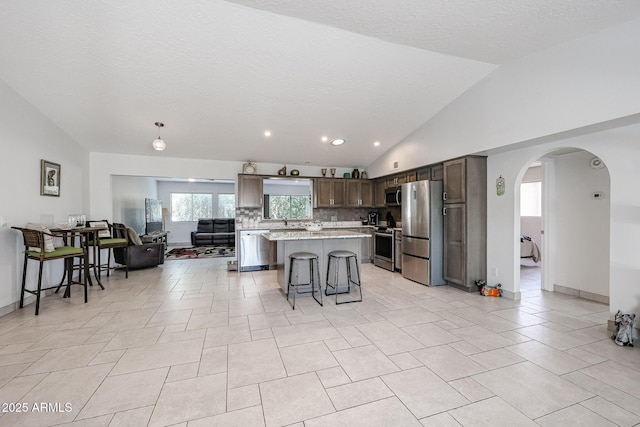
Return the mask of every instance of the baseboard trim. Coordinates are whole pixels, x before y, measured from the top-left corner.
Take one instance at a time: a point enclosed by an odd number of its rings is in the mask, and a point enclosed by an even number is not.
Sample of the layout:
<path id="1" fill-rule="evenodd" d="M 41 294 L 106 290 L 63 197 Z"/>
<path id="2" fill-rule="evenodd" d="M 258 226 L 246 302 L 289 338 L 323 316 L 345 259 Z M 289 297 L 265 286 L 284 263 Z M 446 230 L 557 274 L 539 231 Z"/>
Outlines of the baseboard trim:
<path id="1" fill-rule="evenodd" d="M 4 316 L 20 309 L 19 300 L 0 308 L 0 317 Z M 24 306 L 23 310 L 30 309 L 35 315 L 35 306 L 30 305 L 36 302 L 36 295 L 26 294 L 24 300 Z M 49 289 L 41 292 L 41 299 L 54 294 L 56 290 L 52 289 Z"/>
<path id="2" fill-rule="evenodd" d="M 17 310 L 19 305 L 19 302 L 15 302 L 0 308 L 0 317 L 4 316 Z"/>
<path id="3" fill-rule="evenodd" d="M 554 292 L 557 292 L 578 297 L 580 298 L 605 304 L 609 304 L 609 296 L 594 293 L 555 284 L 554 285 Z"/>
<path id="4" fill-rule="evenodd" d="M 518 301 L 521 300 L 521 292 L 513 292 L 506 290 L 502 289 L 502 297 L 505 298 Z"/>

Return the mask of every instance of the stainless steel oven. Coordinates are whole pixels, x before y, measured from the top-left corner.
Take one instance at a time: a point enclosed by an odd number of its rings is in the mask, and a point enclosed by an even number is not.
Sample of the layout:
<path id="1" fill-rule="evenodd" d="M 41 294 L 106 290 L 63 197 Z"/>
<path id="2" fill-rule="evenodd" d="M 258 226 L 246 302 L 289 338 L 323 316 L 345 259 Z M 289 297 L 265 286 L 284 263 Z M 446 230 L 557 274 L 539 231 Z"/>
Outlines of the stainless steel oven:
<path id="1" fill-rule="evenodd" d="M 395 253 L 394 246 L 394 239 L 391 230 L 387 231 L 376 231 L 374 235 L 374 265 L 392 271 L 394 270 L 394 257 Z"/>

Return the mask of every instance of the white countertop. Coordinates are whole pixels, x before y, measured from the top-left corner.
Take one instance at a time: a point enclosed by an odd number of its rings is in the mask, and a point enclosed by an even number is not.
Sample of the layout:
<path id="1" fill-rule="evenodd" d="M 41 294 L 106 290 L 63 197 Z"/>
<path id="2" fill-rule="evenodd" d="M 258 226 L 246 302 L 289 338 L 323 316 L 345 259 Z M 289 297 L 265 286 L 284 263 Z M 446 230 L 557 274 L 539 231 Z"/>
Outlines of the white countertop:
<path id="1" fill-rule="evenodd" d="M 367 238 L 371 237 L 370 234 L 361 233 L 345 230 L 322 230 L 317 232 L 303 231 L 278 231 L 261 234 L 270 241 L 295 240 L 337 239 L 352 238 Z"/>
<path id="2" fill-rule="evenodd" d="M 250 230 L 257 229 L 280 230 L 300 230 L 305 228 L 307 224 L 311 223 L 313 221 L 289 221 L 286 226 L 283 221 L 272 220 L 268 221 L 253 222 L 247 225 L 243 225 L 239 223 L 236 224 L 236 230 Z M 321 222 L 324 229 L 356 228 L 374 228 L 370 225 L 363 225 L 361 221 L 342 221 L 328 222 Z"/>

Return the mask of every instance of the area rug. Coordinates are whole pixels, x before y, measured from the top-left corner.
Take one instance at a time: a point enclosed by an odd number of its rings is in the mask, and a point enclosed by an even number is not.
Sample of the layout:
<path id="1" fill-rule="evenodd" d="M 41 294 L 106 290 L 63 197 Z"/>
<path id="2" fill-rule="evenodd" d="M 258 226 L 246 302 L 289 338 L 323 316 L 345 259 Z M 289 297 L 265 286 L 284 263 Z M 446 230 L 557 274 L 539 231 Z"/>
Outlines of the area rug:
<path id="1" fill-rule="evenodd" d="M 172 249 L 165 254 L 165 260 L 174 260 L 191 259 L 195 258 L 200 259 L 204 258 L 227 257 L 235 257 L 235 249 L 232 247 L 224 247 L 222 246 L 218 247 L 198 246 L 200 247 L 176 248 Z"/>

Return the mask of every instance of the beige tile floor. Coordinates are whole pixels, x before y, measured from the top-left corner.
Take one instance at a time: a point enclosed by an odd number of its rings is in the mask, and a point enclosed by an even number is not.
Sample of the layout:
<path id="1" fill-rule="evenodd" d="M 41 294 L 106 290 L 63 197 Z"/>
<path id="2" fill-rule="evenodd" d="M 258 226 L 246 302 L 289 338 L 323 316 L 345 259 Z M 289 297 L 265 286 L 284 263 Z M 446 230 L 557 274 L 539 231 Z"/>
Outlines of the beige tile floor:
<path id="1" fill-rule="evenodd" d="M 0 426 L 74 425 L 79 426 L 340 426 L 534 426 L 538 425 L 631 426 L 640 424 L 640 352 L 614 345 L 606 328 L 609 312 L 608 306 L 560 294 L 539 291 L 534 272 L 523 278 L 523 297 L 521 302 L 466 293 L 447 287 L 427 288 L 369 264 L 362 266 L 364 302 L 337 306 L 328 297 L 323 308 L 310 298 L 299 298 L 295 312 L 287 304 L 272 271 L 240 274 L 226 271 L 226 259 L 201 260 L 169 261 L 159 268 L 131 272 L 127 280 L 121 272 L 104 279 L 106 290 L 90 289 L 89 303 L 84 305 L 78 290 L 70 301 L 55 295 L 44 297 L 39 317 L 34 317 L 32 305 L 0 318 Z"/>

